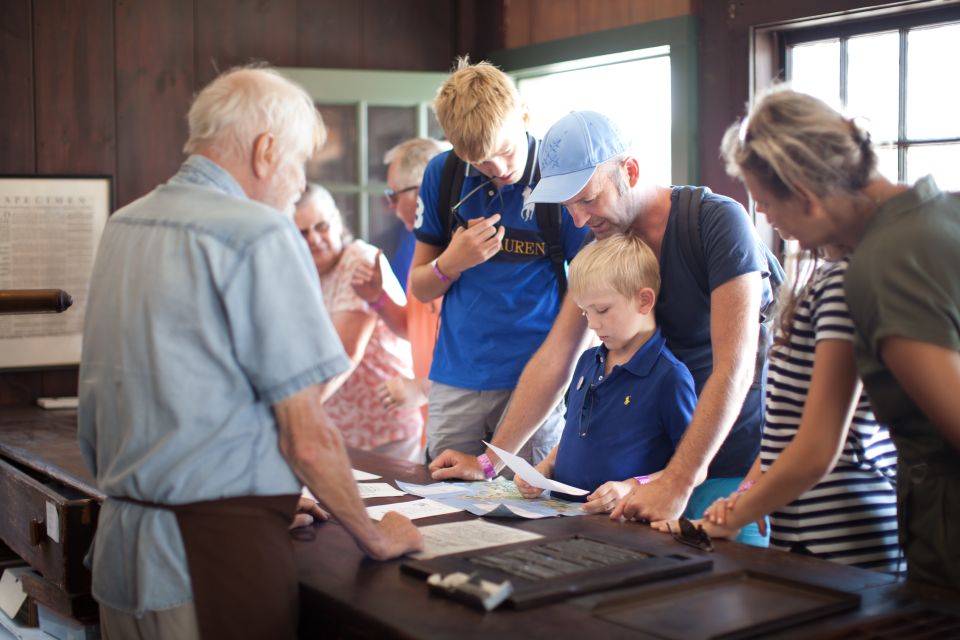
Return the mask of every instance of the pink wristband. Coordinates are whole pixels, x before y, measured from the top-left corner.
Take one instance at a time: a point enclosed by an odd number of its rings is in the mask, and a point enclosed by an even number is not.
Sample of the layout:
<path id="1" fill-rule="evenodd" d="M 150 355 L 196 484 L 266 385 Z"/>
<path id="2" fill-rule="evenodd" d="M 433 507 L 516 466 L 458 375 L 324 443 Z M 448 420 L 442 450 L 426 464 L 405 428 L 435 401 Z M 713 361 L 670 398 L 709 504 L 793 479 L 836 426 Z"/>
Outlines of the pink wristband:
<path id="1" fill-rule="evenodd" d="M 487 480 L 493 479 L 496 475 L 496 472 L 493 464 L 486 453 L 477 456 L 477 459 L 483 469 L 484 475 Z"/>
<path id="2" fill-rule="evenodd" d="M 737 494 L 741 494 L 747 492 L 752 486 L 756 485 L 754 480 L 746 480 L 740 484 L 736 491 Z"/>
<path id="3" fill-rule="evenodd" d="M 434 259 L 430 264 L 434 273 L 442 282 L 447 283 L 451 282 L 450 278 L 445 275 L 439 270 L 438 265 L 438 259 Z"/>
<path id="4" fill-rule="evenodd" d="M 648 475 L 644 475 L 640 476 L 633 477 L 637 482 L 639 485 L 643 485 L 647 484 L 652 481 L 650 479 Z"/>
<path id="5" fill-rule="evenodd" d="M 368 304 L 371 309 L 375 311 L 379 311 L 384 307 L 388 300 L 388 295 L 382 290 L 379 296 L 374 302 Z"/>

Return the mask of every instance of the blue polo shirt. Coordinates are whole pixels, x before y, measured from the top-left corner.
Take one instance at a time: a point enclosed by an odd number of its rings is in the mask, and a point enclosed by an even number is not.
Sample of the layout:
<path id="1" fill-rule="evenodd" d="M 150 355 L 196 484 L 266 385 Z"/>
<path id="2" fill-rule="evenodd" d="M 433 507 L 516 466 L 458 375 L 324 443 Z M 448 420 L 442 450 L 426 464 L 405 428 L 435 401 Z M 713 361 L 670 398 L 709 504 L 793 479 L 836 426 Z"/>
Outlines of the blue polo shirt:
<path id="1" fill-rule="evenodd" d="M 610 480 L 621 480 L 658 471 L 667 465 L 692 417 L 697 399 L 693 379 L 687 367 L 671 353 L 661 332 L 659 328 L 625 365 L 615 366 L 608 377 L 603 374 L 608 351 L 605 346 L 588 349 L 579 359 L 568 393 L 566 423 L 559 445 L 553 477 L 560 482 L 591 491 Z"/>
<path id="2" fill-rule="evenodd" d="M 470 196 L 457 211 L 464 220 L 501 213 L 501 222 L 506 230 L 502 250 L 489 260 L 465 271 L 444 296 L 441 311 L 441 322 L 430 374 L 431 380 L 452 386 L 476 390 L 504 390 L 514 388 L 524 366 L 548 333 L 559 310 L 561 300 L 554 268 L 547 254 L 546 243 L 539 229 L 532 205 L 524 211 L 524 198 L 536 184 L 533 180 L 538 140 L 528 136 L 528 161 L 522 180 L 498 189 L 489 184 Z M 414 232 L 418 241 L 438 247 L 446 247 L 445 226 L 437 212 L 443 166 L 449 153 L 445 152 L 432 159 L 426 169 L 419 193 L 418 212 Z M 566 260 L 572 260 L 588 231 L 577 228 L 565 209 L 561 225 L 561 240 Z M 468 165 L 460 196 L 465 196 L 488 179 Z M 440 207 L 449 207 L 449 203 L 439 203 Z"/>

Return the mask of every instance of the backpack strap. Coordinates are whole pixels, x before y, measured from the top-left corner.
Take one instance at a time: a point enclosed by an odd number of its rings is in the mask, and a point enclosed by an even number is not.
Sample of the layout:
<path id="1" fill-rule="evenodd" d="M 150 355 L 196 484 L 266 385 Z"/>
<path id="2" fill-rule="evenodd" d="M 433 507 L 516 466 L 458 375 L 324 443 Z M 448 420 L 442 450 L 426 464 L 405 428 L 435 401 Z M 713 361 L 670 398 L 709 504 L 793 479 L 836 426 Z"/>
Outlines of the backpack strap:
<path id="1" fill-rule="evenodd" d="M 546 246 L 547 255 L 554 269 L 557 280 L 560 300 L 562 301 L 566 293 L 567 287 L 566 261 L 562 241 L 562 206 L 558 203 L 536 203 L 534 212 L 537 224 Z M 540 177 L 540 167 L 538 161 L 534 168 L 532 179 L 533 184 L 539 183 Z"/>
<path id="2" fill-rule="evenodd" d="M 707 268 L 700 230 L 700 210 L 704 194 L 709 191 L 706 187 L 697 187 L 685 186 L 679 188 L 678 197 L 678 204 L 679 214 L 677 219 L 679 243 L 682 256 L 702 292 L 709 297 L 710 293 L 707 272 Z"/>
<path id="3" fill-rule="evenodd" d="M 545 242 L 548 256 L 556 274 L 561 301 L 567 288 L 566 262 L 561 238 L 562 208 L 559 203 L 537 203 L 535 207 L 535 215 L 540 232 Z"/>
<path id="4" fill-rule="evenodd" d="M 438 219 L 445 234 L 446 243 L 449 244 L 454 229 L 452 209 L 454 204 L 458 201 L 460 192 L 465 178 L 466 165 L 451 149 L 443 165 L 439 190 L 438 205 Z"/>

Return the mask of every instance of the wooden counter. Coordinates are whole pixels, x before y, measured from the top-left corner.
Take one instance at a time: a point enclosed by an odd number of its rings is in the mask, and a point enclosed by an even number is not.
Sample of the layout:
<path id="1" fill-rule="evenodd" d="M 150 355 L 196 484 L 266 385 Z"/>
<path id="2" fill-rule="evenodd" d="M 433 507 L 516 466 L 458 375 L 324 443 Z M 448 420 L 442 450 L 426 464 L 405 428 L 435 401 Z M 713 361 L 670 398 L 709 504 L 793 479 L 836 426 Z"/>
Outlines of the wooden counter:
<path id="1" fill-rule="evenodd" d="M 425 582 L 400 572 L 400 561 L 378 563 L 366 559 L 340 524 L 329 522 L 298 531 L 294 542 L 301 569 L 301 637 L 432 638 L 481 638 L 491 640 L 506 638 L 664 638 L 654 629 L 642 633 L 598 617 L 597 612 L 614 596 L 639 600 L 673 585 L 690 585 L 708 578 L 748 570 L 860 595 L 860 608 L 780 631 L 764 637 L 800 638 L 837 636 L 849 640 L 860 636 L 846 628 L 885 614 L 907 616 L 918 610 L 955 616 L 960 610 L 960 593 L 898 581 L 894 577 L 773 550 L 759 549 L 725 541 L 715 541 L 716 550 L 709 554 L 683 545 L 640 524 L 612 522 L 602 515 L 534 520 L 495 519 L 491 521 L 551 536 L 578 533 L 662 553 L 705 554 L 713 560 L 713 570 L 615 591 L 608 591 L 520 611 L 504 608 L 486 614 L 454 601 L 430 595 Z M 75 412 L 20 408 L 0 410 L 0 458 L 35 477 L 46 477 L 73 490 L 87 493 L 94 503 L 102 497 L 81 458 L 76 440 Z M 375 473 L 389 480 L 429 483 L 424 467 L 353 450 L 351 456 L 354 468 Z M 683 605 L 682 616 L 710 616 L 708 605 L 693 597 Z M 420 526 L 473 518 L 470 514 L 453 514 L 415 521 Z M 367 505 L 403 501 L 414 497 L 367 500 Z M 4 503 L 2 519 L 21 519 Z"/>

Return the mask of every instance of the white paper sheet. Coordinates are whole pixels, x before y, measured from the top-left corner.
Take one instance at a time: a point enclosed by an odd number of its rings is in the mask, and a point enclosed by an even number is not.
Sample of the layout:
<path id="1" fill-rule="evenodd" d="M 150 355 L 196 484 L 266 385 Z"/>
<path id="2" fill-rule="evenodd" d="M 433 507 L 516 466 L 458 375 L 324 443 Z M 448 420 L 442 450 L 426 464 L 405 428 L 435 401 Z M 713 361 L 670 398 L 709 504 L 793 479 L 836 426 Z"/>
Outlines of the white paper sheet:
<path id="1" fill-rule="evenodd" d="M 377 521 L 381 520 L 386 512 L 393 511 L 405 516 L 411 520 L 421 518 L 460 512 L 460 509 L 427 499 L 418 500 L 367 507 L 367 512 L 370 518 Z"/>
<path id="2" fill-rule="evenodd" d="M 3 571 L 0 580 L 0 609 L 4 612 L 11 618 L 15 617 L 21 606 L 26 599 L 27 595 L 23 589 L 21 581 L 22 574 L 32 571 L 27 567 L 20 567 L 18 568 L 9 568 Z"/>
<path id="3" fill-rule="evenodd" d="M 511 470 L 532 486 L 546 490 L 556 491 L 570 495 L 588 495 L 589 491 L 581 489 L 562 483 L 548 479 L 526 461 L 519 457 L 488 443 L 484 442 L 504 463 Z"/>
<path id="4" fill-rule="evenodd" d="M 406 495 L 405 493 L 387 483 L 371 482 L 366 483 L 358 483 L 357 485 L 361 499 L 385 497 L 398 497 Z"/>
<path id="5" fill-rule="evenodd" d="M 377 475 L 367 472 L 355 469 L 352 469 L 353 478 L 358 482 L 372 480 L 381 478 L 381 476 Z"/>
<path id="6" fill-rule="evenodd" d="M 424 559 L 477 549 L 499 546 L 541 538 L 541 535 L 519 529 L 493 524 L 481 519 L 467 521 L 432 525 L 418 528 L 425 542 L 424 550 L 415 554 L 411 554 L 413 558 Z"/>

